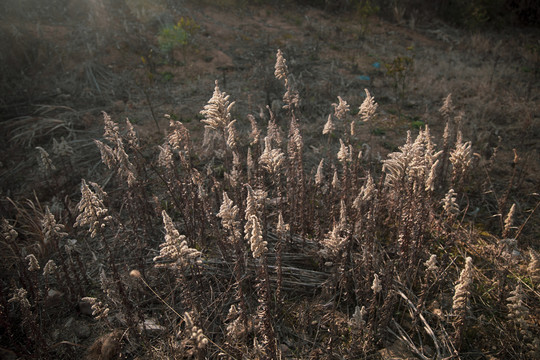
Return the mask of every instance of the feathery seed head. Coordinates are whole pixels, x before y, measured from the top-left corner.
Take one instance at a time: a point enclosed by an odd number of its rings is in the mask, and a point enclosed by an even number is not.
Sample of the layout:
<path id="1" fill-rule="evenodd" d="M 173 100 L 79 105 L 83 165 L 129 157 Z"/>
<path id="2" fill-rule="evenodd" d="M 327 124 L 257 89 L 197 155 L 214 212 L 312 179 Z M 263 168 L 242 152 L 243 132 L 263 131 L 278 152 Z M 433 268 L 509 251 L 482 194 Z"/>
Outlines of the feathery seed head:
<path id="1" fill-rule="evenodd" d="M 463 143 L 462 138 L 461 132 L 458 132 L 455 148 L 451 151 L 449 159 L 453 166 L 452 173 L 452 179 L 454 182 L 459 179 L 463 179 L 467 171 L 472 163 L 472 154 L 471 141 Z"/>
<path id="2" fill-rule="evenodd" d="M 139 140 L 134 128 L 131 122 L 126 117 L 126 122 L 127 132 L 126 136 L 129 146 L 130 146 L 135 149 L 139 148 Z"/>
<path id="3" fill-rule="evenodd" d="M 97 298 L 93 297 L 84 297 L 80 300 L 91 305 L 92 312 L 92 316 L 94 316 L 96 320 L 102 319 L 107 317 L 109 313 L 110 309 L 105 306 L 102 302 L 97 300 Z"/>
<path id="4" fill-rule="evenodd" d="M 389 186 L 393 189 L 397 189 L 405 183 L 413 182 L 416 178 L 419 169 L 418 164 L 421 157 L 422 148 L 419 141 L 413 141 L 410 130 L 409 132 L 408 130 L 406 143 L 402 146 L 399 147 L 400 152 L 394 152 L 389 154 L 387 159 L 383 161 L 383 171 L 386 173 L 385 184 Z"/>
<path id="5" fill-rule="evenodd" d="M 508 303 L 507 306 L 509 311 L 508 315 L 509 319 L 513 321 L 517 326 L 522 335 L 526 338 L 530 338 L 532 334 L 529 330 L 529 324 L 527 320 L 529 313 L 529 309 L 525 303 L 526 295 L 523 290 L 521 283 L 519 283 L 514 290 L 510 292 L 511 296 L 507 298 Z"/>
<path id="6" fill-rule="evenodd" d="M 438 271 L 437 260 L 437 256 L 434 254 L 432 254 L 429 259 L 425 262 L 426 270 L 426 271 L 435 273 L 436 272 Z"/>
<path id="7" fill-rule="evenodd" d="M 453 216 L 459 213 L 459 207 L 456 201 L 456 197 L 457 195 L 455 191 L 451 188 L 447 193 L 442 201 L 444 211 L 445 211 L 448 216 Z"/>
<path id="8" fill-rule="evenodd" d="M 258 127 L 257 123 L 254 116 L 250 114 L 248 114 L 248 120 L 250 121 L 251 127 L 250 137 L 251 141 L 250 140 L 250 145 L 254 145 L 259 143 L 260 139 L 261 131 Z"/>
<path id="9" fill-rule="evenodd" d="M 300 128 L 297 121 L 293 118 L 291 122 L 291 127 L 292 135 L 291 140 L 294 145 L 296 153 L 298 154 L 302 151 L 303 145 L 303 139 L 301 135 Z"/>
<path id="10" fill-rule="evenodd" d="M 125 151 L 123 143 L 121 138 L 117 138 L 115 143 L 116 147 L 112 149 L 109 145 L 105 144 L 98 140 L 93 140 L 99 149 L 101 154 L 102 162 L 107 165 L 109 169 L 116 168 L 118 175 L 126 180 L 129 186 L 131 186 L 135 183 L 136 179 L 133 164 L 129 161 L 129 157 Z"/>
<path id="11" fill-rule="evenodd" d="M 467 257 L 466 260 L 465 266 L 461 273 L 458 281 L 455 288 L 455 293 L 453 299 L 453 311 L 461 317 L 466 309 L 467 304 L 470 294 L 470 287 L 472 283 L 472 274 L 473 266 L 471 257 Z"/>
<path id="12" fill-rule="evenodd" d="M 95 237 L 97 235 L 98 229 L 103 227 L 107 221 L 111 220 L 113 218 L 107 215 L 108 211 L 103 202 L 103 200 L 106 194 L 97 184 L 90 182 L 96 192 L 91 191 L 85 180 L 82 178 L 81 189 L 81 199 L 77 206 L 79 213 L 76 219 L 74 226 L 82 226 L 89 225 L 89 232 L 91 233 L 91 237 Z"/>
<path id="13" fill-rule="evenodd" d="M 40 269 L 40 266 L 38 261 L 34 254 L 28 254 L 25 259 L 29 261 L 29 264 L 28 271 L 36 271 Z"/>
<path id="14" fill-rule="evenodd" d="M 340 230 L 346 230 L 347 226 L 347 212 L 345 200 L 341 199 L 340 204 L 340 217 L 338 226 Z"/>
<path id="15" fill-rule="evenodd" d="M 55 274 L 57 270 L 57 266 L 55 262 L 51 258 L 46 264 L 43 269 L 43 276 L 50 276 Z"/>
<path id="16" fill-rule="evenodd" d="M 285 85 L 287 90 L 283 96 L 283 103 L 284 101 L 283 109 L 292 109 L 299 106 L 300 100 L 299 94 L 298 93 L 294 88 L 292 85 L 292 81 L 289 81 L 292 79 L 292 75 L 289 79 L 289 77 L 285 78 Z"/>
<path id="17" fill-rule="evenodd" d="M 57 138 L 53 138 L 53 144 L 52 151 L 56 156 L 65 157 L 70 157 L 72 156 L 74 152 L 72 147 L 68 144 L 64 137 L 61 137 L 61 139 L 59 143 L 56 139 Z"/>
<path id="18" fill-rule="evenodd" d="M 15 240 L 18 236 L 18 233 L 10 223 L 4 218 L 2 220 L 2 236 L 7 240 L 5 241 L 11 242 Z"/>
<path id="19" fill-rule="evenodd" d="M 530 255 L 531 259 L 527 267 L 527 269 L 531 277 L 534 281 L 539 281 L 540 277 L 540 256 L 535 250 L 531 249 L 530 250 Z"/>
<path id="20" fill-rule="evenodd" d="M 340 139 L 340 149 L 337 155 L 338 160 L 339 160 L 344 166 L 346 162 L 351 162 L 352 160 L 351 153 L 350 155 L 349 149 L 344 143 L 342 139 Z"/>
<path id="21" fill-rule="evenodd" d="M 114 122 L 111 118 L 106 112 L 102 112 L 104 119 L 104 138 L 110 142 L 115 143 L 122 140 L 121 139 L 119 132 L 119 128 L 118 124 Z"/>
<path id="22" fill-rule="evenodd" d="M 8 303 L 19 303 L 22 309 L 23 308 L 28 309 L 32 306 L 31 305 L 27 298 L 27 293 L 26 289 L 22 288 L 19 288 L 14 291 L 12 296 L 8 301 Z"/>
<path id="23" fill-rule="evenodd" d="M 324 126 L 322 134 L 324 135 L 332 133 L 335 129 L 335 126 L 332 120 L 332 114 L 329 114 L 328 117 L 327 121 Z"/>
<path id="24" fill-rule="evenodd" d="M 57 224 L 54 215 L 50 211 L 49 207 L 46 206 L 45 213 L 41 222 L 43 235 L 44 235 L 44 243 L 46 244 L 52 239 L 60 239 L 66 237 L 68 234 L 62 230 L 66 227 L 62 224 Z"/>
<path id="25" fill-rule="evenodd" d="M 366 97 L 359 109 L 359 113 L 361 117 L 361 120 L 365 122 L 370 120 L 373 116 L 375 113 L 378 106 L 378 105 L 374 100 L 370 93 L 367 89 L 365 89 L 366 95 Z"/>
<path id="26" fill-rule="evenodd" d="M 45 176 L 49 175 L 52 171 L 56 170 L 56 168 L 53 163 L 47 151 L 41 147 L 36 147 L 36 148 L 39 152 L 38 162 L 41 173 Z"/>
<path id="27" fill-rule="evenodd" d="M 182 122 L 170 119 L 169 126 L 169 131 L 167 136 L 167 140 L 172 149 L 179 151 L 187 151 L 189 148 L 190 138 L 189 131 Z"/>
<path id="28" fill-rule="evenodd" d="M 320 162 L 317 169 L 315 177 L 315 183 L 320 186 L 323 183 L 324 177 L 323 171 L 324 157 Z"/>
<path id="29" fill-rule="evenodd" d="M 237 120 L 232 120 L 234 121 L 229 122 L 225 128 L 227 133 L 227 142 L 226 140 L 227 145 L 230 149 L 234 149 L 237 145 L 236 141 L 237 137 L 236 129 L 234 125 L 236 121 Z"/>
<path id="30" fill-rule="evenodd" d="M 225 92 L 221 92 L 218 85 L 218 81 L 216 79 L 214 92 L 212 97 L 204 107 L 204 109 L 200 113 L 206 118 L 200 121 L 205 124 L 205 128 L 221 131 L 231 122 L 231 116 L 230 111 L 235 102 L 229 103 L 229 96 Z"/>
<path id="31" fill-rule="evenodd" d="M 371 200 L 376 196 L 377 192 L 377 191 L 373 178 L 370 173 L 368 174 L 366 183 L 362 186 L 360 194 L 362 195 L 362 200 L 366 201 L 370 201 Z"/>
<path id="32" fill-rule="evenodd" d="M 519 283 L 514 290 L 510 292 L 511 296 L 507 298 L 508 302 L 507 306 L 509 310 L 508 317 L 516 321 L 520 322 L 520 320 L 524 320 L 525 316 L 528 315 L 528 310 L 524 303 L 525 298 L 521 283 Z M 524 325 L 527 322 L 523 321 Z"/>
<path id="33" fill-rule="evenodd" d="M 253 224 L 251 220 L 251 216 L 257 216 L 257 204 L 256 197 L 255 193 L 249 184 L 246 184 L 247 193 L 245 214 L 244 217 L 246 221 L 244 228 L 245 239 L 248 239 L 253 229 Z"/>
<path id="34" fill-rule="evenodd" d="M 252 154 L 251 148 L 249 147 L 247 151 L 246 161 L 247 171 L 248 180 L 250 180 L 252 179 L 255 172 L 255 166 Z"/>
<path id="35" fill-rule="evenodd" d="M 278 148 L 272 150 L 271 139 L 268 135 L 265 139 L 265 146 L 264 150 L 259 159 L 259 164 L 267 171 L 272 174 L 277 174 L 284 160 L 284 155 L 282 151 Z"/>
<path id="36" fill-rule="evenodd" d="M 248 220 L 250 219 L 252 215 L 257 215 L 256 208 L 256 200 L 255 193 L 252 188 L 249 184 L 245 184 L 247 191 L 246 206 L 245 215 L 245 219 Z"/>
<path id="37" fill-rule="evenodd" d="M 276 227 L 277 233 L 282 237 L 284 237 L 287 232 L 288 232 L 290 228 L 289 224 L 285 224 L 284 221 L 283 216 L 281 210 L 278 215 L 278 221 Z"/>
<path id="38" fill-rule="evenodd" d="M 100 151 L 102 162 L 110 169 L 114 168 L 116 165 L 117 161 L 114 150 L 108 145 L 98 140 L 94 140 L 94 142 Z"/>
<path id="39" fill-rule="evenodd" d="M 201 258 L 202 253 L 195 249 L 189 247 L 185 236 L 180 234 L 173 224 L 172 220 L 164 209 L 162 212 L 163 221 L 166 233 L 165 236 L 165 242 L 160 245 L 160 255 L 153 258 L 154 262 L 165 260 L 165 263 L 159 263 L 154 266 L 159 267 L 167 267 L 173 269 L 181 270 L 190 264 L 201 264 L 202 262 Z"/>
<path id="40" fill-rule="evenodd" d="M 367 311 L 363 305 L 360 309 L 360 307 L 356 305 L 355 310 L 355 311 L 349 321 L 349 325 L 353 328 L 358 329 L 360 329 L 364 327 L 366 323 L 364 319 L 367 313 Z"/>
<path id="41" fill-rule="evenodd" d="M 125 151 L 122 142 L 118 142 L 115 151 L 115 156 L 117 161 L 118 167 L 117 171 L 119 176 L 126 180 L 129 187 L 133 186 L 136 181 L 135 170 L 133 164 L 129 161 L 129 157 Z"/>
<path id="42" fill-rule="evenodd" d="M 227 325 L 227 337 L 234 341 L 238 341 L 247 330 L 241 316 L 241 310 L 237 309 L 237 307 L 233 304 L 230 308 L 226 320 L 230 322 Z"/>
<path id="43" fill-rule="evenodd" d="M 254 258 L 258 258 L 262 256 L 267 250 L 267 242 L 263 240 L 263 237 L 261 227 L 259 220 L 256 215 L 252 215 L 249 220 L 252 224 L 252 228 L 251 233 L 249 239 L 251 249 Z"/>
<path id="44" fill-rule="evenodd" d="M 503 237 L 506 237 L 512 225 L 513 225 L 515 213 L 516 204 L 514 203 L 511 207 L 504 222 Z"/>
<path id="45" fill-rule="evenodd" d="M 275 71 L 274 73 L 275 77 L 279 80 L 286 79 L 287 77 L 288 69 L 286 64 L 286 60 L 283 56 L 282 50 L 278 49 L 276 57 Z"/>
<path id="46" fill-rule="evenodd" d="M 191 338 L 199 349 L 205 348 L 208 343 L 208 339 L 200 328 L 195 325 L 189 312 L 184 312 L 184 318 L 186 325 L 186 329 L 189 333 Z"/>
<path id="47" fill-rule="evenodd" d="M 163 210 L 162 213 L 163 222 L 165 229 L 166 232 L 165 237 L 165 241 L 168 243 L 172 243 L 181 236 L 178 231 L 175 227 L 172 221 L 172 220 L 165 210 Z"/>
<path id="48" fill-rule="evenodd" d="M 332 105 L 334 108 L 334 114 L 339 120 L 343 119 L 350 110 L 350 105 L 349 107 L 348 103 L 339 96 L 338 97 L 339 102 L 338 104 L 334 103 Z"/>
<path id="49" fill-rule="evenodd" d="M 445 120 L 448 121 L 450 120 L 450 114 L 452 113 L 453 109 L 451 93 L 445 98 L 445 99 L 439 111 Z"/>
<path id="50" fill-rule="evenodd" d="M 276 120 L 271 111 L 269 109 L 271 117 L 269 123 L 268 121 L 267 130 L 267 137 L 268 137 L 272 140 L 279 146 L 281 145 L 283 140 L 282 137 L 282 132 L 279 126 L 277 125 Z"/>
<path id="51" fill-rule="evenodd" d="M 332 183 L 332 187 L 337 190 L 340 188 L 340 183 L 337 171 L 337 169 L 334 170 L 334 171 Z"/>
<path id="52" fill-rule="evenodd" d="M 425 186 L 425 190 L 433 192 L 435 188 L 436 172 L 439 162 L 439 160 L 436 160 L 431 166 L 428 176 L 426 179 Z"/>
<path id="53" fill-rule="evenodd" d="M 216 215 L 222 219 L 222 224 L 225 229 L 233 230 L 236 223 L 236 219 L 238 212 L 238 207 L 235 205 L 233 205 L 233 201 L 229 198 L 226 192 L 224 190 L 223 195 L 223 201 L 221 205 L 219 213 Z"/>
<path id="54" fill-rule="evenodd" d="M 169 144 L 164 144 L 161 146 L 158 145 L 159 152 L 158 159 L 158 165 L 169 170 L 174 170 L 173 153 Z"/>
<path id="55" fill-rule="evenodd" d="M 378 274 L 374 274 L 374 279 L 371 288 L 374 292 L 375 294 L 379 293 L 382 289 L 381 283 L 379 278 Z"/>
<path id="56" fill-rule="evenodd" d="M 323 255 L 327 254 L 331 255 L 336 256 L 343 250 L 345 241 L 346 239 L 340 235 L 341 228 L 340 228 L 339 224 L 334 224 L 332 229 L 326 236 L 322 241 L 323 247 Z"/>
<path id="57" fill-rule="evenodd" d="M 362 187 L 358 195 L 354 201 L 353 206 L 354 208 L 359 209 L 360 209 L 360 205 L 365 202 L 370 201 L 375 198 L 377 194 L 377 190 L 371 174 L 368 174 L 366 182 Z"/>

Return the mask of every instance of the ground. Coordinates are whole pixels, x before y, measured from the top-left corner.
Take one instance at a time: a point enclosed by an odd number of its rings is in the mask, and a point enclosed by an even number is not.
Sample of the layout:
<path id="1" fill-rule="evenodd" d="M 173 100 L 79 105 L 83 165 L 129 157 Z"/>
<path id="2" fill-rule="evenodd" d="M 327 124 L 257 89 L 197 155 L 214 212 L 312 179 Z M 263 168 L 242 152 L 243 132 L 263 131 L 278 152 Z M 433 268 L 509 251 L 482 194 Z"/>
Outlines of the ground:
<path id="1" fill-rule="evenodd" d="M 538 163 L 534 154 L 538 151 L 538 31 L 534 29 L 507 29 L 503 32 L 457 30 L 436 20 L 410 17 L 398 23 L 374 16 L 361 20 L 357 14 L 330 14 L 314 8 L 293 9 L 263 6 L 233 6 L 227 2 L 180 2 L 168 9 L 165 1 L 128 1 L 122 9 L 106 9 L 103 1 L 81 4 L 74 1 L 59 2 L 58 9 L 31 9 L 9 7 L 1 26 L 4 42 L 3 118 L 12 120 L 6 126 L 12 141 L 28 145 L 41 145 L 40 132 L 52 135 L 34 122 L 35 131 L 27 133 L 18 126 L 24 116 L 52 119 L 63 111 L 65 125 L 75 130 L 93 131 L 100 125 L 101 110 L 120 120 L 128 116 L 132 122 L 150 133 L 157 131 L 153 118 L 164 128 L 167 122 L 162 114 L 170 114 L 186 123 L 196 132 L 198 114 L 209 97 L 216 79 L 236 103 L 234 113 L 244 125 L 247 113 L 257 113 L 260 106 L 277 105 L 283 94 L 272 73 L 277 49 L 281 49 L 289 60 L 290 69 L 296 78 L 302 99 L 303 126 L 316 137 L 339 95 L 357 109 L 364 96 L 364 87 L 369 90 L 380 105 L 379 123 L 373 125 L 377 137 L 391 137 L 385 144 L 390 148 L 400 145 L 406 130 L 428 124 L 439 133 L 443 125 L 437 113 L 446 95 L 451 94 L 456 109 L 464 112 L 465 137 L 474 143 L 476 151 L 487 155 L 497 144 L 500 135 L 504 150 L 515 148 L 522 159 L 531 159 L 526 167 L 536 174 Z M 157 40 L 160 28 L 176 22 L 181 16 L 191 18 L 200 26 L 188 43 L 167 54 L 160 50 Z M 394 76 L 384 67 L 399 58 L 411 60 L 411 64 Z"/>
<path id="2" fill-rule="evenodd" d="M 2 114 L 5 142 L 2 160 L 4 192 L 17 191 L 11 185 L 32 167 L 32 162 L 25 162 L 30 148 L 40 145 L 50 146 L 53 137 L 85 143 L 87 147 L 80 161 L 90 161 L 90 140 L 98 136 L 103 110 L 119 121 L 127 117 L 151 143 L 160 142 L 160 135 L 167 125 L 166 113 L 185 123 L 194 134 L 200 134 L 199 112 L 209 98 L 216 80 L 236 104 L 233 111 L 239 126 L 249 127 L 246 115 L 268 105 L 279 112 L 282 90 L 273 73 L 276 50 L 281 49 L 287 58 L 301 97 L 301 123 L 308 146 L 316 152 L 323 125 L 339 95 L 348 102 L 354 111 L 362 102 L 367 87 L 380 105 L 378 118 L 365 131 L 374 145 L 373 153 L 382 157 L 404 142 L 407 130 L 415 130 L 427 123 L 435 134 L 442 134 L 444 124 L 437 111 L 450 93 L 457 113 L 463 112 L 463 137 L 474 144 L 474 151 L 488 159 L 500 143 L 498 154 L 506 165 L 512 161 L 515 148 L 520 159 L 518 182 L 526 187 L 524 195 L 538 192 L 539 110 L 539 35 L 537 29 L 509 28 L 497 32 L 456 29 L 436 20 L 412 16 L 398 19 L 363 18 L 355 13 L 332 14 L 319 9 L 237 5 L 230 2 L 179 2 L 168 6 L 165 1 L 152 2 L 129 0 L 121 7 L 107 7 L 106 2 L 57 1 L 46 7 L 31 7 L 31 2 L 6 3 L 5 19 L 0 26 L 3 42 Z M 192 18 L 199 27 L 186 44 L 166 53 L 158 46 L 160 29 L 183 18 Z M 501 165 L 493 185 L 499 192 L 506 188 L 511 171 L 510 166 Z M 315 166 L 319 160 L 308 158 L 308 165 Z"/>
<path id="3" fill-rule="evenodd" d="M 413 13 L 391 19 L 372 15 L 364 17 L 356 13 L 332 13 L 319 9 L 293 6 L 239 5 L 231 1 L 164 1 L 126 0 L 124 5 L 113 6 L 120 2 L 64 0 L 33 7 L 30 1 L 8 1 L 3 6 L 0 25 L 1 97 L 0 210 L 12 208 L 8 198 L 18 201 L 30 199 L 41 208 L 59 203 L 72 210 L 77 201 L 81 177 L 103 184 L 110 180 L 100 165 L 100 155 L 92 140 L 102 138 L 104 110 L 118 123 L 130 118 L 147 152 L 162 143 L 169 121 L 165 114 L 185 124 L 194 141 L 201 140 L 204 129 L 200 113 L 214 91 L 215 81 L 236 103 L 232 112 L 243 138 L 249 130 L 248 114 L 258 115 L 266 105 L 273 110 L 282 126 L 287 126 L 282 104 L 283 88 L 273 75 L 277 49 L 283 51 L 300 96 L 299 118 L 306 150 L 304 167 L 315 170 L 327 141 L 321 130 L 340 95 L 355 113 L 369 90 L 379 105 L 377 116 L 368 124 L 359 125 L 358 131 L 370 147 L 372 158 L 383 158 L 403 144 L 408 130 L 414 133 L 428 124 L 437 140 L 444 131 L 444 122 L 439 110 L 450 93 L 456 114 L 462 113 L 461 127 L 464 139 L 472 142 L 478 167 L 472 176 L 486 179 L 482 186 L 476 185 L 470 218 L 478 219 L 473 225 L 489 234 L 494 233 L 503 215 L 494 218 L 501 196 L 518 206 L 517 224 L 526 223 L 521 232 L 521 247 L 536 246 L 540 233 L 538 214 L 528 217 L 538 200 L 540 189 L 540 30 L 527 28 L 506 28 L 502 31 L 457 29 L 436 19 L 423 18 Z M 63 136 L 75 150 L 67 174 L 57 179 L 56 187 L 48 185 L 37 169 L 37 146 L 50 150 Z M 163 28 L 178 23 L 181 18 L 193 20 L 197 26 L 190 34 L 187 42 L 167 52 L 160 46 L 158 39 Z M 58 325 L 63 324 L 74 331 L 70 340 L 58 334 L 58 341 L 80 342 L 87 346 L 96 337 L 89 333 L 93 322 L 78 313 L 59 317 Z M 489 163 L 496 150 L 497 159 L 487 177 L 479 165 Z M 396 345 L 385 348 L 387 352 L 406 352 Z M 63 187 L 63 194 L 54 194 L 48 189 Z M 64 212 L 61 216 L 67 219 L 75 217 Z"/>

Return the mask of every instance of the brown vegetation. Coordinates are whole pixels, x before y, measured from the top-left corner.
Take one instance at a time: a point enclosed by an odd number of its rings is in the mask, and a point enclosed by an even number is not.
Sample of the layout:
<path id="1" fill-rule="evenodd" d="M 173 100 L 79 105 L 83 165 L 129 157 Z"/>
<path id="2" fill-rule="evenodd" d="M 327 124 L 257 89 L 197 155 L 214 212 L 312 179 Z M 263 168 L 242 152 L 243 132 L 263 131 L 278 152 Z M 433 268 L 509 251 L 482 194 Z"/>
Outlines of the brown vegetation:
<path id="1" fill-rule="evenodd" d="M 55 105 L 41 105 L 33 115 L 21 115 L 2 124 L 7 136 L 2 157 L 2 197 L 0 305 L 1 345 L 23 358 L 253 359 L 416 358 L 534 358 L 540 356 L 538 222 L 538 144 L 534 134 L 539 84 L 511 68 L 512 46 L 521 41 L 480 33 L 467 40 L 454 29 L 417 30 L 418 21 L 405 27 L 373 18 L 359 24 L 344 15 L 340 24 L 326 13 L 305 7 L 306 17 L 273 16 L 274 7 L 245 7 L 233 16 L 223 16 L 219 7 L 186 8 L 202 29 L 166 54 L 144 53 L 137 59 L 122 59 L 123 45 L 145 44 L 145 40 L 127 41 L 110 48 L 111 68 L 91 59 L 80 68 L 86 88 L 73 87 L 66 93 L 102 101 L 99 109 L 73 110 L 83 102 L 55 96 Z M 149 22 L 157 16 L 142 11 L 144 2 L 126 1 L 131 8 L 123 26 L 145 25 L 134 32 L 142 37 L 153 28 Z M 110 69 L 121 61 L 136 66 L 131 80 Z M 416 46 L 390 45 L 393 30 L 409 38 Z M 96 10 L 96 28 L 115 14 Z M 252 50 L 230 49 L 224 44 L 249 44 Z M 502 118 L 497 112 L 523 116 L 512 122 Z M 5 103 L 7 115 L 24 109 Z M 148 11 L 159 11 L 166 4 L 157 0 Z M 265 28 L 255 33 L 242 32 L 243 26 Z M 97 36 L 94 52 L 109 41 Z M 467 57 L 479 62 L 473 69 Z M 131 86 L 119 91 L 119 82 Z M 477 45 L 474 51 L 462 43 Z"/>

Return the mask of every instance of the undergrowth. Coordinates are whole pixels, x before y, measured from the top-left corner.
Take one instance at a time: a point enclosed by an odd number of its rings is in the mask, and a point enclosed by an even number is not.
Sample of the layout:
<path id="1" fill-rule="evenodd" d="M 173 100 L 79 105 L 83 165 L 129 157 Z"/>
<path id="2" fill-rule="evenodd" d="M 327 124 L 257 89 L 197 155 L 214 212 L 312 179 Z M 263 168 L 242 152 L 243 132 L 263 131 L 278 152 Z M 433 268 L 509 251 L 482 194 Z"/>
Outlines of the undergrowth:
<path id="1" fill-rule="evenodd" d="M 37 198 L 23 200 L 4 198 L 1 234 L 2 268 L 0 301 L 1 347 L 10 349 L 20 358 L 73 358 L 83 353 L 89 359 L 139 358 L 158 359 L 283 359 L 351 359 L 384 357 L 383 351 L 401 344 L 401 357 L 435 358 L 538 358 L 540 349 L 538 319 L 540 264 L 537 249 L 523 247 L 520 236 L 535 208 L 525 220 L 505 194 L 499 194 L 495 215 L 500 220 L 497 231 L 477 230 L 469 221 L 472 206 L 470 192 L 483 186 L 472 174 L 489 170 L 494 158 L 482 159 L 462 134 L 461 114 L 455 112 L 449 94 L 436 117 L 447 124 L 443 135 L 437 142 L 427 126 L 417 133 L 408 132 L 405 144 L 381 161 L 371 150 L 367 128 L 358 125 L 377 118 L 377 103 L 369 91 L 352 116 L 351 106 L 339 96 L 324 128 L 319 166 L 306 165 L 302 129 L 309 125 L 299 110 L 300 97 L 282 52 L 278 51 L 274 76 L 284 85 L 282 117 L 276 117 L 269 107 L 238 121 L 233 116 L 234 103 L 216 82 L 213 95 L 201 112 L 205 132 L 203 142 L 193 139 L 185 125 L 173 119 L 161 146 L 144 143 L 128 119 L 122 127 L 104 112 L 104 135 L 96 143 L 104 167 L 80 180 L 80 195 L 71 203 L 60 179 L 74 168 L 68 159 L 73 152 L 67 143 L 55 141 L 55 149 L 37 148 L 42 194 L 57 194 L 61 199 L 53 204 Z M 91 321 L 91 346 L 83 346 L 57 332 L 59 316 L 76 310 L 79 317 Z"/>

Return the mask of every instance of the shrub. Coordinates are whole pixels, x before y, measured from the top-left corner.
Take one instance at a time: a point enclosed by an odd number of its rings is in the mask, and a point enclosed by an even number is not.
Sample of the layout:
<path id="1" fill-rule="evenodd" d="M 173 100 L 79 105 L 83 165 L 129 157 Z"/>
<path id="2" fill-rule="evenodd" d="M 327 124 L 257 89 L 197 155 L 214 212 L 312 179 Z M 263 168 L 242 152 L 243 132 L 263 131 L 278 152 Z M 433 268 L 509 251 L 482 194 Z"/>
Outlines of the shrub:
<path id="1" fill-rule="evenodd" d="M 158 37 L 158 42 L 160 49 L 164 52 L 169 53 L 178 48 L 183 47 L 189 44 L 193 36 L 201 27 L 192 19 L 188 17 L 181 17 L 181 18 L 176 25 L 168 25 L 160 29 Z"/>

